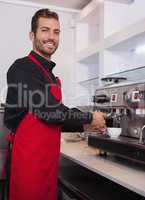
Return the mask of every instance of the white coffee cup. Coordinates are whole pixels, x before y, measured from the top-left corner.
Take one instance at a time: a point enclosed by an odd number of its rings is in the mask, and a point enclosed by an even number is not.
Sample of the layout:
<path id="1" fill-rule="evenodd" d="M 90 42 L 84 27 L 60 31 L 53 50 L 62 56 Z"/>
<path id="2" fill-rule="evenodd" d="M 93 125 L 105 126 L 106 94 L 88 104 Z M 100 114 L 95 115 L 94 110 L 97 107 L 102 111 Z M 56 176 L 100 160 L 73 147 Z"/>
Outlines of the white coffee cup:
<path id="1" fill-rule="evenodd" d="M 120 136 L 122 129 L 123 128 L 116 128 L 112 127 L 114 128 L 107 128 L 107 133 L 110 137 L 111 138 L 118 138 Z"/>

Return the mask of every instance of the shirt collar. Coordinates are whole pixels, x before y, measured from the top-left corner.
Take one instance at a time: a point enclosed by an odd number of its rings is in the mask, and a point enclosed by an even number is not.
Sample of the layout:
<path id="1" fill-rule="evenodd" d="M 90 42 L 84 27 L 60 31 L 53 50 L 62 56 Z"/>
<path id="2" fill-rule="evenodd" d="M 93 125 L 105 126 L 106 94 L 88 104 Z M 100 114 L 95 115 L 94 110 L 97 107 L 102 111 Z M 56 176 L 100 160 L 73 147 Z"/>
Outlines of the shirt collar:
<path id="1" fill-rule="evenodd" d="M 48 68 L 48 69 L 52 71 L 56 64 L 55 62 L 54 64 L 54 62 L 50 60 L 50 61 L 44 58 L 38 54 L 34 51 L 31 51 L 31 53 L 43 66 Z"/>

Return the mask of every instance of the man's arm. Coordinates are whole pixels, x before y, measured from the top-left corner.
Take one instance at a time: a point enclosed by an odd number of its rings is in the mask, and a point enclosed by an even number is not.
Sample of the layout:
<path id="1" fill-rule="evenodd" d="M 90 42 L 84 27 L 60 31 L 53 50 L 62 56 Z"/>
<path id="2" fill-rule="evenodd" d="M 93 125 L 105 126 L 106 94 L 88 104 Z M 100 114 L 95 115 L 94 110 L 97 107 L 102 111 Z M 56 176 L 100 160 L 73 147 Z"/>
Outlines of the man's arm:
<path id="1" fill-rule="evenodd" d="M 12 84 L 21 85 L 21 87 L 22 91 L 18 91 L 22 93 L 22 100 L 23 104 L 22 107 L 24 110 L 24 105 L 27 110 L 36 114 L 38 118 L 39 118 L 45 122 L 51 124 L 62 125 L 62 130 L 65 131 L 73 131 L 71 130 L 78 131 L 83 131 L 84 129 L 84 124 L 91 124 L 92 122 L 92 127 L 96 128 L 95 127 L 95 125 L 97 121 L 95 115 L 89 112 L 85 113 L 75 108 L 71 109 L 66 106 L 60 102 L 57 102 L 55 98 L 53 96 L 50 91 L 50 85 L 48 84 L 47 86 L 41 81 L 35 77 L 21 69 L 20 67 L 17 67 L 15 71 L 10 71 L 8 75 L 8 79 L 9 87 L 11 83 Z M 101 114 L 100 117 L 100 121 L 99 123 L 103 123 L 104 124 L 101 120 L 104 120 Z M 14 90 L 16 89 L 10 87 L 9 90 Z M 28 96 L 23 94 L 26 94 L 27 92 Z"/>

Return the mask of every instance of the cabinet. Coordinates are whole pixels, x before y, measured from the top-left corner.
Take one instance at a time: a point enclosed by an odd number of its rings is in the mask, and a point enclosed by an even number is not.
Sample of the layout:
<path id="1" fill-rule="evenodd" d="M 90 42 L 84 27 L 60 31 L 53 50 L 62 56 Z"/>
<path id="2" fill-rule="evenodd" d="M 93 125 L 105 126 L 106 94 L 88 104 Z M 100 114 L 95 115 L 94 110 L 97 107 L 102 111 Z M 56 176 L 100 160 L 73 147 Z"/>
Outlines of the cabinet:
<path id="1" fill-rule="evenodd" d="M 96 88 L 102 84 L 100 80 L 103 77 L 111 74 L 133 69 L 139 67 L 145 66 L 145 58 L 144 54 L 136 54 L 136 48 L 144 44 L 145 46 L 145 14 L 143 9 L 145 6 L 145 1 L 141 0 L 139 1 L 132 1 L 128 2 L 128 4 L 124 1 L 119 1 L 123 3 L 117 3 L 113 1 L 108 0 L 104 1 L 100 1 L 92 0 L 80 13 L 77 19 L 76 26 L 76 60 L 77 88 L 76 90 L 77 94 L 77 98 L 76 105 L 91 105 L 91 98 Z"/>

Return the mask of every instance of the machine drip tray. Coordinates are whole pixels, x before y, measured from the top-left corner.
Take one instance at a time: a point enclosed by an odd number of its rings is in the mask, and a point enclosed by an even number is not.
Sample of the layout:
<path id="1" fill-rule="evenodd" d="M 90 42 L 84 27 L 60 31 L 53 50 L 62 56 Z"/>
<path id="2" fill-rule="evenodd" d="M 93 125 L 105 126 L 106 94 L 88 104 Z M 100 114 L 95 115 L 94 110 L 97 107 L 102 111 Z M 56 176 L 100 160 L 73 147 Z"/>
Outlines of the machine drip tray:
<path id="1" fill-rule="evenodd" d="M 99 137 L 106 139 L 107 139 L 118 142 L 125 143 L 129 143 L 127 144 L 133 143 L 131 144 L 139 145 L 140 148 L 141 146 L 144 147 L 145 145 L 139 143 L 139 139 L 137 139 L 125 136 L 121 136 L 117 138 L 113 139 L 115 138 L 110 138 L 110 136 L 106 134 L 102 135 L 104 134 L 99 134 L 94 136 Z"/>
<path id="2" fill-rule="evenodd" d="M 88 145 L 94 147 L 98 148 L 106 152 L 108 152 L 112 153 L 117 156 L 131 160 L 137 162 L 144 164 L 145 164 L 145 145 L 141 144 L 139 144 L 137 139 L 129 138 L 130 137 L 120 136 L 119 138 L 115 139 L 111 139 L 109 136 L 105 135 L 101 135 L 97 134 L 99 135 L 89 135 L 88 138 Z"/>

